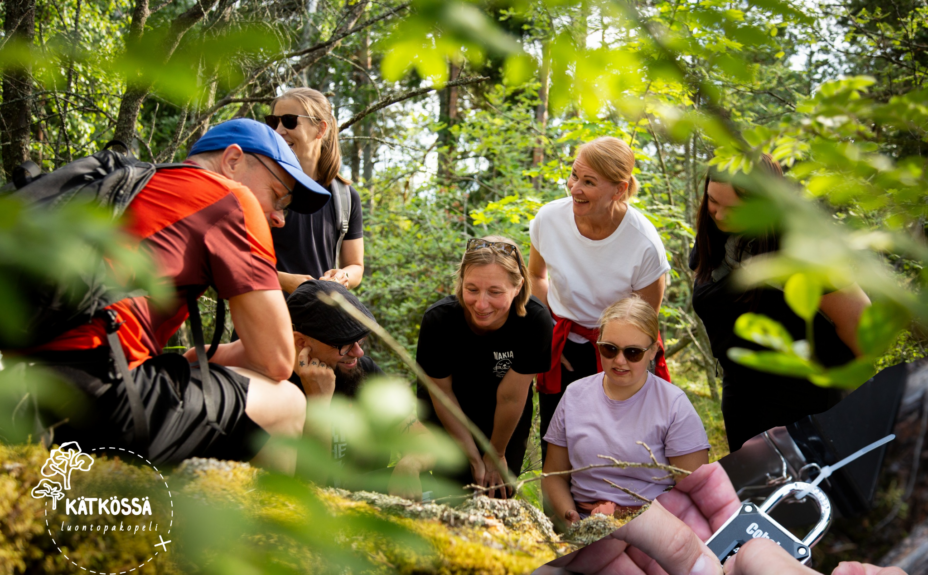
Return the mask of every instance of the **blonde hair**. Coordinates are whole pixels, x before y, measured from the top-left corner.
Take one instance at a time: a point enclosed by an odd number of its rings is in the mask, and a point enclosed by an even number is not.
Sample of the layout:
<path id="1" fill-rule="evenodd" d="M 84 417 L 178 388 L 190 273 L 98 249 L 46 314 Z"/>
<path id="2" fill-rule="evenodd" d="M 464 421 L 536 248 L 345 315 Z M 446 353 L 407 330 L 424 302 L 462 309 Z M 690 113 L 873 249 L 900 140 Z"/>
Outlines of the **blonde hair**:
<path id="1" fill-rule="evenodd" d="M 345 184 L 352 183 L 338 174 L 341 167 L 341 153 L 338 138 L 338 125 L 333 113 L 331 104 L 324 94 L 314 89 L 303 87 L 289 89 L 280 96 L 274 99 L 271 105 L 272 110 L 281 100 L 292 99 L 298 101 L 303 107 L 307 115 L 315 117 L 309 121 L 319 124 L 324 121 L 329 125 L 322 139 L 320 154 L 316 170 L 317 181 L 325 186 L 329 186 L 336 177 Z"/>
<path id="2" fill-rule="evenodd" d="M 650 337 L 653 341 L 657 341 L 659 334 L 659 321 L 657 313 L 652 306 L 635 293 L 610 305 L 602 314 L 600 320 L 600 331 L 602 332 L 607 324 L 614 321 L 618 321 L 632 325 Z"/>
<path id="3" fill-rule="evenodd" d="M 464 276 L 468 269 L 492 264 L 496 264 L 503 268 L 508 274 L 513 287 L 519 284 L 520 278 L 522 283 L 521 288 L 512 303 L 517 315 L 523 318 L 526 314 L 526 305 L 531 295 L 531 290 L 526 266 L 519 247 L 513 240 L 500 236 L 493 235 L 480 238 L 489 242 L 499 242 L 516 246 L 516 257 L 500 252 L 495 249 L 488 247 L 466 251 L 455 274 L 455 295 L 459 304 L 463 306 L 463 290 Z"/>
<path id="4" fill-rule="evenodd" d="M 634 153 L 627 143 L 615 137 L 600 137 L 578 147 L 577 158 L 582 156 L 592 169 L 613 183 L 628 182 L 628 186 L 624 200 L 626 201 L 638 193 L 639 185 L 633 174 L 635 163 Z"/>

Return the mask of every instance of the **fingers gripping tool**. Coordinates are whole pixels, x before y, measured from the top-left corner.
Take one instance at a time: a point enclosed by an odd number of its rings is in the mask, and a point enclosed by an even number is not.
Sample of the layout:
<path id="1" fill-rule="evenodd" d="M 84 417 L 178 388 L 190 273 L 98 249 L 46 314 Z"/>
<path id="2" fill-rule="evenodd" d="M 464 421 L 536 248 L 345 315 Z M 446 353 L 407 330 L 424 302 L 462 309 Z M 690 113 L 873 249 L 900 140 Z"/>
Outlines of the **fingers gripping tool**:
<path id="1" fill-rule="evenodd" d="M 747 541 L 756 538 L 766 538 L 775 542 L 803 564 L 807 563 L 811 556 L 811 548 L 822 538 L 832 522 L 833 516 L 832 505 L 826 494 L 818 487 L 806 482 L 794 482 L 781 487 L 767 498 L 760 506 L 748 501 L 742 502 L 739 510 L 705 543 L 723 564 L 730 557 L 736 554 Z M 820 513 L 819 520 L 810 532 L 801 540 L 794 535 L 767 514 L 780 502 L 797 494 L 809 496 L 817 503 Z"/>

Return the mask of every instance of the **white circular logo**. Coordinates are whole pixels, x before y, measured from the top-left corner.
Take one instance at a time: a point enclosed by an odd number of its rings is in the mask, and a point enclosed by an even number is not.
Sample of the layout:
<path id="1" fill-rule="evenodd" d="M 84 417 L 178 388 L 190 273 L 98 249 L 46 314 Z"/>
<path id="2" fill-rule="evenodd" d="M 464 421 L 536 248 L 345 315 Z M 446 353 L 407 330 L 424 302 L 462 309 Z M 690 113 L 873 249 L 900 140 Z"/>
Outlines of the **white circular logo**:
<path id="1" fill-rule="evenodd" d="M 139 454 L 120 448 L 96 448 L 84 453 L 77 442 L 68 442 L 53 450 L 40 473 L 45 477 L 32 490 L 32 497 L 47 499 L 44 511 L 47 530 L 56 547 L 71 564 L 89 573 L 121 575 L 138 571 L 149 564 L 160 554 L 166 553 L 172 541 L 170 536 L 173 525 L 173 502 L 169 486 L 160 471 L 149 461 Z M 79 560 L 67 554 L 89 538 L 104 538 L 102 548 L 120 546 L 120 557 L 104 570 L 97 565 L 81 565 Z M 95 458 L 105 455 L 112 458 L 106 472 L 101 471 Z M 133 545 L 123 545 L 130 540 Z"/>
<path id="2" fill-rule="evenodd" d="M 497 378 L 503 378 L 510 369 L 512 365 L 512 361 L 509 359 L 500 359 L 497 363 L 493 371 Z"/>

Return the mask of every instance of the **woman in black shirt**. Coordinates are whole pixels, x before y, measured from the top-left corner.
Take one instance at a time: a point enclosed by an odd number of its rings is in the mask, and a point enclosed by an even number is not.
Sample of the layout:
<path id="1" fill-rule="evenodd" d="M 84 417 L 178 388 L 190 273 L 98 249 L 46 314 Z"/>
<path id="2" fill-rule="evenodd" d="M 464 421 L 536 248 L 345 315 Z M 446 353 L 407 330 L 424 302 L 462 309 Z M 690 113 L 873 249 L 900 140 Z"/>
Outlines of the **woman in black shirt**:
<path id="1" fill-rule="evenodd" d="M 435 384 L 447 394 L 489 439 L 497 454 L 516 477 L 520 473 L 532 420 L 532 402 L 527 400 L 534 375 L 550 368 L 552 325 L 550 314 L 542 303 L 531 295 L 524 259 L 515 243 L 501 236 L 470 240 L 456 275 L 455 295 L 446 297 L 432 305 L 422 319 L 416 359 Z M 419 417 L 442 425 L 461 447 L 471 466 L 456 479 L 463 484 L 473 483 L 482 486 L 502 484 L 500 473 L 481 452 L 469 431 L 420 385 L 417 394 L 431 410 Z M 507 490 L 499 489 L 499 497 L 507 498 Z"/>
<path id="2" fill-rule="evenodd" d="M 819 387 L 805 380 L 755 370 L 736 363 L 728 358 L 728 350 L 735 347 L 758 350 L 765 348 L 734 335 L 734 324 L 738 317 L 749 312 L 765 315 L 783 324 L 795 340 L 806 339 L 806 323 L 787 306 L 782 289 L 766 286 L 742 292 L 732 280 L 731 273 L 751 257 L 778 250 L 778 239 L 772 232 L 756 237 L 741 236 L 728 220 L 729 211 L 741 203 L 746 193 L 716 171 L 710 170 L 706 177 L 703 198 L 698 214 L 696 240 L 688 264 L 696 273 L 692 306 L 705 325 L 714 355 L 724 370 L 722 408 L 730 450 L 736 451 L 750 438 L 773 427 L 791 423 L 805 416 L 825 411 L 841 399 L 836 390 Z M 813 327 L 816 359 L 825 366 L 837 366 L 852 361 L 857 354 L 856 329 L 862 311 L 869 303 L 869 299 L 855 283 L 844 288 L 824 294 Z M 771 177 L 782 178 L 782 170 L 775 160 L 765 153 L 758 168 Z"/>

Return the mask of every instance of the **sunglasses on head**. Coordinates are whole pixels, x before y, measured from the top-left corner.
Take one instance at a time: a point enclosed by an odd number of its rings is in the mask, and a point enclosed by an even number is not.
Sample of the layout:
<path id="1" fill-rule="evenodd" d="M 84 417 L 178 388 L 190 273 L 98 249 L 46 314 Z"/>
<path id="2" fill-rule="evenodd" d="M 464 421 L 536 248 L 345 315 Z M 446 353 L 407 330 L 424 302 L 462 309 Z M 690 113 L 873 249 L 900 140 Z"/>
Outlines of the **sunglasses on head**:
<path id="1" fill-rule="evenodd" d="M 515 245 L 503 242 L 494 242 L 476 238 L 468 240 L 465 251 L 468 252 L 480 249 L 492 249 L 502 254 L 511 256 L 518 259 L 518 249 Z"/>
<path id="2" fill-rule="evenodd" d="M 607 359 L 615 359 L 621 352 L 629 363 L 636 363 L 642 360 L 645 354 L 654 344 L 654 343 L 645 348 L 641 348 L 636 346 L 631 346 L 623 348 L 617 346 L 611 343 L 601 341 L 596 343 L 599 349 L 601 356 Z"/>
<path id="3" fill-rule="evenodd" d="M 279 124 L 283 124 L 284 128 L 290 130 L 295 129 L 298 123 L 298 118 L 309 118 L 313 120 L 318 120 L 314 116 L 290 114 L 285 114 L 281 115 L 266 115 L 264 118 L 266 124 L 273 129 L 276 130 Z"/>

